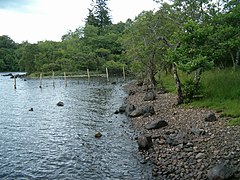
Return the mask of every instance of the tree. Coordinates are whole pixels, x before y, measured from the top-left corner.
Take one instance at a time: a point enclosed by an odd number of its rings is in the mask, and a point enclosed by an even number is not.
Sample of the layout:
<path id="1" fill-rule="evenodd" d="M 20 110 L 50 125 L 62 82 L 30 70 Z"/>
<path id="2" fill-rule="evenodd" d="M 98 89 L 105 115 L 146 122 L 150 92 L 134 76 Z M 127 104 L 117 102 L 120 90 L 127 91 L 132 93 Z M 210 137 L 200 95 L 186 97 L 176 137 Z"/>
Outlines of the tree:
<path id="1" fill-rule="evenodd" d="M 4 36 L 0 36 L 0 71 L 17 71 L 18 69 L 18 64 L 17 60 L 16 55 L 17 44 L 8 36 L 6 35 L 2 35 Z"/>
<path id="2" fill-rule="evenodd" d="M 107 4 L 108 0 L 96 0 L 95 3 L 92 0 L 92 9 L 89 9 L 89 13 L 86 19 L 86 24 L 91 25 L 92 25 L 99 28 L 99 32 L 97 33 L 101 34 L 105 32 L 106 27 L 111 25 L 112 24 L 111 19 L 109 13 L 109 7 L 108 9 Z"/>
<path id="3" fill-rule="evenodd" d="M 19 65 L 20 63 L 21 70 L 25 71 L 29 74 L 30 74 L 36 71 L 35 63 L 37 54 L 38 54 L 38 48 L 36 44 L 31 44 L 27 42 L 23 42 L 18 50 L 18 56 L 20 60 Z"/>

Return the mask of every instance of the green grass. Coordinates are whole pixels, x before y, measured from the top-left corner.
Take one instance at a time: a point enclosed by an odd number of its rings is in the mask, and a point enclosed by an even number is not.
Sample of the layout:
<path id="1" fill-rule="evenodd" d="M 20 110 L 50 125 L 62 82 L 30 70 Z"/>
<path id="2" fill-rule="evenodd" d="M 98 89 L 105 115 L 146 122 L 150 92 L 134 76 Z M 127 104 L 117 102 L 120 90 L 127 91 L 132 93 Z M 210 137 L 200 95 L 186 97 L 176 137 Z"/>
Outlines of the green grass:
<path id="1" fill-rule="evenodd" d="M 203 98 L 198 100 L 193 101 L 190 105 L 194 107 L 202 107 L 217 110 L 215 111 L 221 112 L 221 115 L 224 116 L 234 118 L 229 121 L 229 125 L 240 125 L 240 70 L 226 69 L 222 70 L 214 70 L 203 73 L 201 81 L 202 85 Z M 162 76 L 163 82 L 168 81 L 172 81 L 165 83 L 166 88 L 172 92 L 174 92 L 175 84 L 172 76 L 172 80 L 168 77 Z M 181 74 L 180 79 L 186 79 L 186 74 Z"/>

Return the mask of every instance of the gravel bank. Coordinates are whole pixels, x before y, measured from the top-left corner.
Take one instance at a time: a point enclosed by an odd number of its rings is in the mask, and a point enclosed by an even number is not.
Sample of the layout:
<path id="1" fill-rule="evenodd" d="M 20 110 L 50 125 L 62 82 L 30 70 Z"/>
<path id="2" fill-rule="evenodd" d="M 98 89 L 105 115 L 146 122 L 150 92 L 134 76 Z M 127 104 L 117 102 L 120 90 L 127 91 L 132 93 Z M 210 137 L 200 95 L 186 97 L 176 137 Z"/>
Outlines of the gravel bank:
<path id="1" fill-rule="evenodd" d="M 140 151 L 145 159 L 153 164 L 152 176 L 158 179 L 185 179 L 183 180 L 190 179 L 196 180 L 211 179 L 212 174 L 217 170 L 212 170 L 215 166 L 225 164 L 223 165 L 229 169 L 219 170 L 222 172 L 231 173 L 223 178 L 240 179 L 240 127 L 238 126 L 233 127 L 227 126 L 228 119 L 224 118 L 220 118 L 220 114 L 206 109 L 202 109 L 186 108 L 174 105 L 176 102 L 176 96 L 168 93 L 163 94 L 156 92 L 156 99 L 152 101 L 144 101 L 143 99 L 146 93 L 144 86 L 137 86 L 136 83 L 131 83 L 125 87 L 130 94 L 126 99 L 126 104 L 132 104 L 138 108 L 144 107 L 150 105 L 154 107 L 155 113 L 154 115 L 147 117 L 142 116 L 130 118 L 131 123 L 133 127 L 139 134 L 151 135 L 153 144 L 149 150 Z M 161 120 L 167 121 L 168 125 L 158 129 L 147 130 L 146 125 L 156 120 Z M 217 119 L 211 122 L 206 122 L 204 117 L 211 112 L 214 113 Z"/>

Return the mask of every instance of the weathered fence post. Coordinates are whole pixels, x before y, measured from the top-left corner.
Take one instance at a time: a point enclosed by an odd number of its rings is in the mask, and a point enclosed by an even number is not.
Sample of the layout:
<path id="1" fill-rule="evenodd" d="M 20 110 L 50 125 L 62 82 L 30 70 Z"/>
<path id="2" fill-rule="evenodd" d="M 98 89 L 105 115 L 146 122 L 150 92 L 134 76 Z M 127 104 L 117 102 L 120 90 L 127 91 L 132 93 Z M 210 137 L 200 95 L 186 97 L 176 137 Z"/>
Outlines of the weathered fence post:
<path id="1" fill-rule="evenodd" d="M 67 87 L 67 81 L 66 72 L 64 72 L 64 77 L 65 83 L 65 87 Z"/>
<path id="2" fill-rule="evenodd" d="M 123 65 L 123 79 L 125 82 L 126 78 L 125 69 Z"/>
<path id="3" fill-rule="evenodd" d="M 90 76 L 89 69 L 87 69 L 88 82 L 89 85 L 90 82 Z"/>
<path id="4" fill-rule="evenodd" d="M 40 83 L 39 88 L 42 88 L 42 73 L 40 73 Z"/>
<path id="5" fill-rule="evenodd" d="M 106 68 L 106 74 L 107 80 L 109 83 L 109 79 L 108 68 Z"/>
<path id="6" fill-rule="evenodd" d="M 16 76 L 14 74 L 14 89 L 16 89 Z"/>
<path id="7" fill-rule="evenodd" d="M 54 77 L 55 75 L 53 70 L 52 74 L 53 86 L 55 89 L 55 84 Z"/>

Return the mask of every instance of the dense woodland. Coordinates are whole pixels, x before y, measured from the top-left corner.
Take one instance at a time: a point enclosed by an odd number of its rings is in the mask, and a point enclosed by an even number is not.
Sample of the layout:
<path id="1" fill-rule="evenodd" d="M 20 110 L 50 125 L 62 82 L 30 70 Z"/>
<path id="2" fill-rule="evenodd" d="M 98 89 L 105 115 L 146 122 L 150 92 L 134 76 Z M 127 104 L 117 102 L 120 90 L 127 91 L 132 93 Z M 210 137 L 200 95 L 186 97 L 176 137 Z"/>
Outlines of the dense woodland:
<path id="1" fill-rule="evenodd" d="M 158 10 L 152 11 L 145 11 L 140 14 L 133 20 L 130 19 L 125 22 L 120 22 L 114 25 L 111 20 L 111 12 L 107 4 L 109 0 L 98 0 L 93 1 L 89 9 L 89 13 L 85 20 L 85 25 L 63 35 L 61 42 L 47 41 L 40 41 L 36 44 L 32 44 L 28 42 L 16 43 L 7 35 L 0 36 L 0 71 L 25 71 L 30 74 L 36 72 L 50 72 L 54 71 L 77 72 L 88 69 L 92 71 L 103 71 L 107 66 L 112 72 L 117 73 L 121 72 L 124 67 L 130 72 L 143 77 L 147 77 L 154 87 L 159 79 L 155 79 L 160 72 L 173 73 L 176 83 L 177 90 L 179 97 L 178 102 L 182 103 L 183 99 L 182 95 L 181 82 L 178 75 L 179 71 L 194 74 L 194 78 L 188 81 L 197 88 L 203 71 L 213 68 L 220 68 L 231 67 L 236 68 L 240 65 L 239 61 L 240 47 L 240 5 L 239 0 L 170 0 L 169 3 L 159 0 L 154 0 L 160 4 Z"/>

